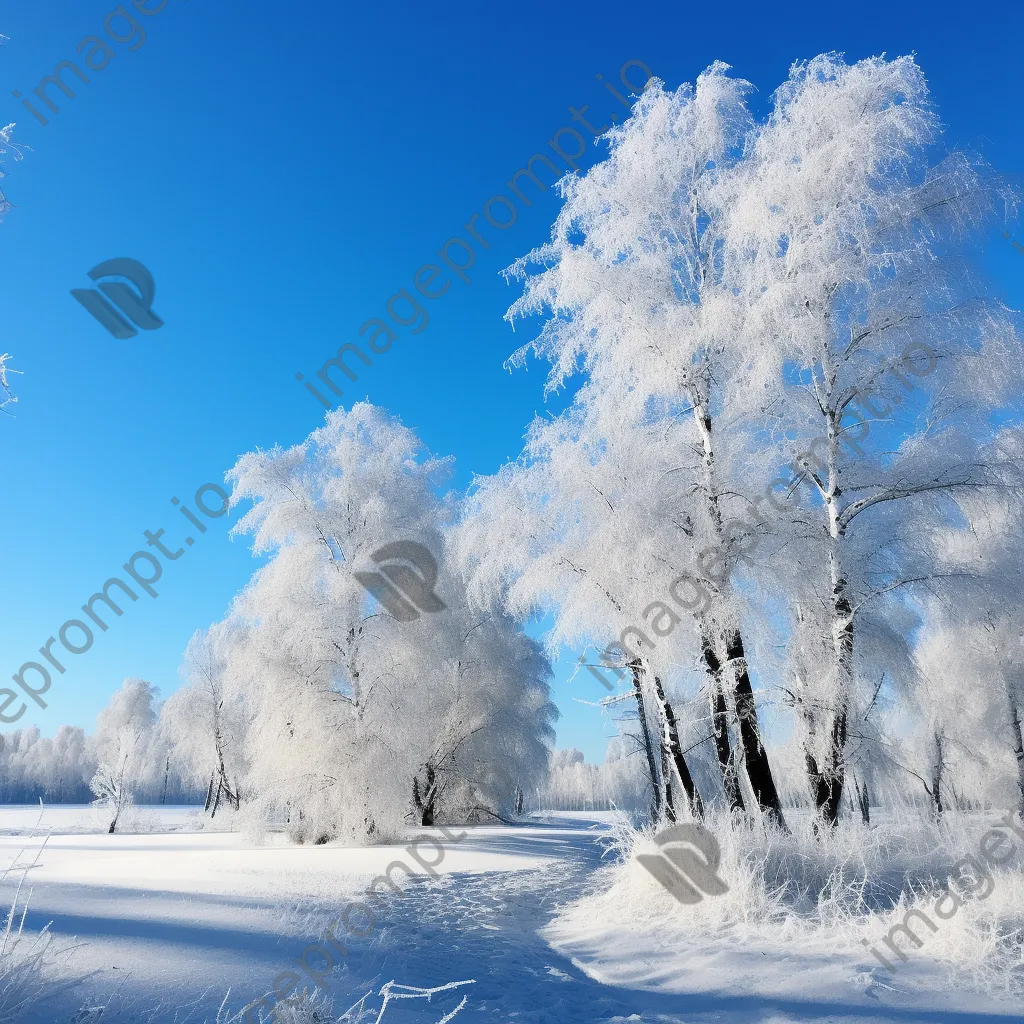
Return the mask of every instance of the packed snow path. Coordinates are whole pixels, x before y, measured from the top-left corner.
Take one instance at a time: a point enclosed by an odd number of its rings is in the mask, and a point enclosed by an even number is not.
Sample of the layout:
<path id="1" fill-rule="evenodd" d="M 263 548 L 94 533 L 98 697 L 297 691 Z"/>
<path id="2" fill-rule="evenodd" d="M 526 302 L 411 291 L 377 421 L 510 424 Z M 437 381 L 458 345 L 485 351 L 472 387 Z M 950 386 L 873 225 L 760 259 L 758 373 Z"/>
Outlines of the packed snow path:
<path id="1" fill-rule="evenodd" d="M 472 979 L 476 982 L 428 1002 L 418 999 L 389 1005 L 381 1024 L 436 1024 L 466 996 L 467 1002 L 454 1021 L 538 1024 L 762 1022 L 999 1024 L 1019 1022 L 1020 1014 L 937 1011 L 908 1005 L 896 1010 L 841 990 L 809 991 L 803 999 L 666 992 L 688 966 L 653 945 L 654 960 L 637 943 L 633 973 L 646 987 L 603 984 L 538 935 L 561 905 L 583 896 L 602 860 L 596 817 L 555 816 L 523 826 L 474 829 L 447 853 L 437 880 L 422 875 L 390 899 L 373 936 L 347 939 L 348 956 L 327 979 L 338 1015 L 372 989 L 367 1008 L 381 1005 L 376 995 L 386 981 L 426 988 Z M 318 941 L 320 927 L 361 894 L 368 880 L 396 858 L 409 859 L 400 846 L 353 850 L 337 847 L 254 847 L 235 835 L 180 832 L 132 836 L 52 835 L 33 874 L 34 891 L 26 926 L 39 927 L 52 920 L 55 934 L 81 944 L 71 957 L 67 974 L 89 975 L 83 983 L 56 995 L 32 1019 L 47 1023 L 71 1021 L 82 1004 L 103 1005 L 119 984 L 137 1000 L 138 1011 L 158 1003 L 179 1006 L 205 995 L 198 1020 L 209 1019 L 229 986 L 234 1009 L 271 989 L 275 975 L 291 968 L 306 944 Z M 0 846 L 8 863 L 26 841 L 11 834 L 0 811 Z M 799 972 L 800 962 L 781 957 L 782 971 Z"/>

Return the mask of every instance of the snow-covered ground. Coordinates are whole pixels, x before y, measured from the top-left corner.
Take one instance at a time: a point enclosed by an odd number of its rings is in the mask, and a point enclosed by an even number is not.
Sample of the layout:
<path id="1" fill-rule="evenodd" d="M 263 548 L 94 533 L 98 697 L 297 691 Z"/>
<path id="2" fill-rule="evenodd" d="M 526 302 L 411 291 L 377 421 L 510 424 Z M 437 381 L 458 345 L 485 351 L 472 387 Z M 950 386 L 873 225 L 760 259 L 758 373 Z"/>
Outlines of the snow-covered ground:
<path id="1" fill-rule="evenodd" d="M 475 827 L 457 844 L 442 839 L 446 853 L 434 879 L 424 872 L 389 899 L 375 932 L 364 939 L 347 936 L 347 958 L 325 978 L 337 1014 L 389 981 L 425 988 L 470 980 L 474 983 L 433 998 L 389 1004 L 383 1021 L 435 1024 L 467 997 L 455 1020 L 563 1024 L 610 1022 L 766 1022 L 811 1021 L 1003 1024 L 1021 1021 L 1021 1008 L 966 993 L 922 995 L 920 968 L 914 975 L 914 994 L 865 983 L 865 959 L 820 948 L 803 957 L 716 940 L 706 948 L 683 948 L 638 922 L 626 928 L 613 917 L 579 913 L 593 894 L 609 820 L 607 815 L 560 812 L 521 826 Z M 61 941 L 76 942 L 62 975 L 84 977 L 75 987 L 56 992 L 30 1019 L 46 1023 L 71 1021 L 82 1004 L 102 1005 L 118 986 L 139 999 L 139 1005 L 202 1003 L 197 1020 L 211 1019 L 228 988 L 233 1009 L 267 992 L 330 921 L 396 858 L 413 863 L 401 845 L 358 848 L 253 843 L 240 834 L 195 830 L 189 808 L 149 809 L 147 834 L 98 834 L 88 807 L 46 809 L 41 829 L 51 832 L 31 877 L 32 893 L 26 928 L 49 923 Z M 31 862 L 43 839 L 30 837 L 39 809 L 0 806 L 0 856 L 3 864 Z M 15 880 L 9 875 L 1 894 L 9 906 Z"/>

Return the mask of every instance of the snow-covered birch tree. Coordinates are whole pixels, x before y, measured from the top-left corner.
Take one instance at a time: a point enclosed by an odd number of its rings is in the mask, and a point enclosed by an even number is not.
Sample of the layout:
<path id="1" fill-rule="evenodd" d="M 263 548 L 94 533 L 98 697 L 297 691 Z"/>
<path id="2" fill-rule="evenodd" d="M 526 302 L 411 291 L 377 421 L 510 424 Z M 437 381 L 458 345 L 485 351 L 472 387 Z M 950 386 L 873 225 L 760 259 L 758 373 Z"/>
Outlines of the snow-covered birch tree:
<path id="1" fill-rule="evenodd" d="M 530 779 L 545 768 L 553 708 L 547 696 L 547 668 L 525 637 L 518 637 L 501 617 L 467 609 L 460 576 L 447 565 L 445 533 L 453 508 L 443 489 L 450 471 L 449 461 L 431 457 L 414 433 L 380 409 L 358 402 L 350 411 L 331 412 L 324 426 L 295 448 L 246 454 L 233 469 L 234 501 L 255 501 L 235 530 L 253 535 L 253 553 L 270 557 L 235 601 L 225 679 L 229 692 L 245 694 L 253 718 L 246 743 L 250 766 L 244 785 L 263 820 L 284 815 L 295 839 L 317 841 L 340 837 L 381 840 L 401 835 L 408 813 L 441 821 L 447 814 L 507 809 L 518 776 Z M 374 557 L 399 541 L 428 550 L 438 573 L 428 602 L 397 617 L 370 594 L 381 582 Z"/>
<path id="2" fill-rule="evenodd" d="M 807 768 L 819 813 L 828 824 L 836 821 L 843 793 L 850 720 L 877 675 L 858 672 L 858 635 L 877 634 L 862 650 L 867 653 L 886 633 L 884 605 L 936 576 L 921 546 L 920 524 L 957 514 L 957 498 L 994 482 L 979 448 L 990 435 L 990 414 L 1019 394 L 1019 344 L 1010 313 L 987 295 L 970 266 L 979 231 L 1000 211 L 1001 192 L 982 164 L 961 153 L 932 156 L 939 126 L 920 70 L 911 58 L 866 60 L 849 67 L 835 54 L 795 66 L 788 82 L 777 92 L 771 119 L 748 144 L 748 154 L 729 177 L 718 183 L 714 201 L 727 217 L 726 280 L 747 305 L 742 325 L 750 372 L 731 397 L 731 408 L 749 422 L 752 462 L 760 462 L 756 476 L 766 483 L 793 459 L 810 506 L 789 515 L 791 559 L 776 560 L 792 610 L 813 616 L 828 669 L 808 682 L 799 700 L 805 731 Z M 890 631 L 886 642 L 897 648 L 901 638 Z"/>
<path id="3" fill-rule="evenodd" d="M 549 612 L 554 624 L 546 639 L 550 650 L 587 643 L 602 652 L 613 646 L 636 703 L 640 742 L 652 788 L 652 819 L 674 818 L 679 809 L 673 792 L 683 792 L 691 814 L 701 815 L 704 802 L 683 752 L 681 729 L 701 728 L 702 721 L 681 723 L 665 688 L 668 675 L 676 668 L 688 627 L 657 593 L 666 597 L 683 564 L 671 514 L 654 499 L 663 469 L 662 426 L 625 426 L 614 403 L 600 400 L 590 387 L 583 387 L 572 408 L 555 419 L 537 418 L 532 425 L 523 457 L 494 476 L 475 480 L 457 535 L 460 554 L 477 600 L 501 600 L 511 615 L 522 621 Z"/>
<path id="4" fill-rule="evenodd" d="M 171 695 L 161 708 L 160 731 L 168 744 L 178 773 L 206 789 L 206 809 L 214 816 L 222 798 L 238 811 L 241 800 L 241 782 L 248 770 L 247 758 L 248 706 L 244 694 L 238 691 L 228 692 L 225 679 L 227 653 L 238 639 L 228 635 L 237 622 L 229 618 L 205 632 L 197 632 L 189 643 L 181 671 L 186 684 Z"/>
<path id="5" fill-rule="evenodd" d="M 8 365 L 11 359 L 10 353 L 0 353 L 0 411 L 17 400 L 10 390 L 8 373 L 12 372 Z M 11 123 L 0 129 L 0 157 L 12 151 L 15 160 L 20 159 L 21 155 L 20 149 L 11 140 L 15 124 Z M 0 190 L 0 221 L 10 209 L 10 204 Z M 0 43 L 6 37 L 0 36 Z M 0 172 L 0 179 L 4 174 Z"/>
<path id="6" fill-rule="evenodd" d="M 157 687 L 139 678 L 127 678 L 97 717 L 97 727 L 93 742 L 98 767 L 90 785 L 100 805 L 110 816 L 108 831 L 114 833 L 121 814 L 133 803 L 136 790 L 145 782 L 152 766 L 151 749 L 157 717 L 155 706 Z"/>
<path id="7" fill-rule="evenodd" d="M 959 497 L 962 520 L 935 524 L 929 532 L 931 552 L 939 566 L 949 575 L 949 582 L 922 601 L 924 625 L 917 643 L 917 655 L 934 688 L 942 692 L 921 719 L 935 722 L 932 732 L 951 736 L 959 757 L 959 788 L 975 799 L 1017 804 L 1024 814 L 1024 648 L 1021 631 L 1021 595 L 1024 590 L 1024 438 L 1019 427 L 1003 427 L 981 454 L 999 484 Z"/>
<path id="8" fill-rule="evenodd" d="M 716 181 L 743 156 L 743 140 L 753 124 L 744 99 L 750 84 L 726 76 L 727 66 L 717 62 L 690 85 L 669 93 L 652 79 L 627 122 L 608 133 L 610 155 L 586 174 L 562 180 L 565 202 L 548 243 L 514 264 L 509 276 L 526 279 L 524 296 L 509 310 L 508 318 L 546 312 L 550 317 L 538 337 L 511 360 L 521 364 L 530 351 L 552 361 L 549 391 L 583 368 L 597 391 L 615 398 L 623 425 L 655 420 L 683 425 L 689 429 L 667 431 L 664 472 L 679 507 L 674 511 L 679 530 L 669 546 L 687 555 L 708 599 L 698 608 L 699 642 L 723 782 L 731 807 L 744 808 L 729 732 L 729 716 L 734 714 L 742 764 L 758 806 L 776 825 L 785 826 L 778 793 L 762 736 L 741 622 L 742 608 L 730 580 L 737 552 L 729 496 L 734 490 L 720 449 L 728 443 L 729 417 L 721 391 L 741 354 L 743 309 L 723 275 L 723 211 L 707 200 Z M 699 556 L 714 548 L 724 555 L 705 564 Z"/>

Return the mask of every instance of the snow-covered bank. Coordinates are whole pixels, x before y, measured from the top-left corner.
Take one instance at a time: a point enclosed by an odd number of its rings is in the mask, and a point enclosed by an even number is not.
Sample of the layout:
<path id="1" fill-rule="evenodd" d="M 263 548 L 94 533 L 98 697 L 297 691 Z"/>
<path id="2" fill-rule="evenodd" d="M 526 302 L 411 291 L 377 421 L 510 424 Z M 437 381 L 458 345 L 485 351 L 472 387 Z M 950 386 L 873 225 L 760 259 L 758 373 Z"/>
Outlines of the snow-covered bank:
<path id="1" fill-rule="evenodd" d="M 896 1017 L 912 1007 L 940 1014 L 957 1010 L 1018 1016 L 1024 995 L 1024 913 L 1024 859 L 1021 842 L 1002 850 L 1003 865 L 986 864 L 977 852 L 978 840 L 995 822 L 999 815 L 972 813 L 935 827 L 907 815 L 886 816 L 869 829 L 847 821 L 840 833 L 813 838 L 809 822 L 790 811 L 794 835 L 766 837 L 760 827 L 727 826 L 722 819 L 711 822 L 723 856 L 718 872 L 730 890 L 687 906 L 672 899 L 631 854 L 658 852 L 651 840 L 624 831 L 618 847 L 627 856 L 599 870 L 586 897 L 563 909 L 541 934 L 604 983 L 732 1000 L 741 995 L 811 1004 L 835 1001 L 842 1006 L 887 1007 Z M 951 914 L 953 899 L 946 893 L 943 917 L 933 912 L 936 896 L 950 878 L 964 898 Z M 923 941 L 919 947 L 901 929 L 912 907 L 910 925 Z M 907 956 L 905 963 L 883 944 L 888 933 Z M 887 971 L 869 950 L 876 947 L 895 964 Z"/>

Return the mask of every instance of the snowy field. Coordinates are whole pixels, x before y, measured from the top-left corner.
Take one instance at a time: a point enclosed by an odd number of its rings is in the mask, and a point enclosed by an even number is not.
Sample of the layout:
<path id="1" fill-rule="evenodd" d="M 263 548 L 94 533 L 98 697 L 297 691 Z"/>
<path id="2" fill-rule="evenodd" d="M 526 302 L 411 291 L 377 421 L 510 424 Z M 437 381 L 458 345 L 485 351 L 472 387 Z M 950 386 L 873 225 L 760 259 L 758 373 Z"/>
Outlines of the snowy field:
<path id="1" fill-rule="evenodd" d="M 382 1021 L 436 1023 L 466 996 L 458 1021 L 591 1022 L 796 1021 L 1019 1022 L 1021 1007 L 968 993 L 946 994 L 941 973 L 920 956 L 896 985 L 871 982 L 866 958 L 845 950 L 811 949 L 803 956 L 719 934 L 700 946 L 672 939 L 644 914 L 645 891 L 638 898 L 635 920 L 617 921 L 613 903 L 594 912 L 602 863 L 610 815 L 565 812 L 520 826 L 474 827 L 460 843 L 448 843 L 434 878 L 421 871 L 400 896 L 390 895 L 381 922 L 366 940 L 349 936 L 344 964 L 323 977 L 338 1014 L 372 991 L 367 1007 L 380 1007 L 379 990 L 387 981 L 426 989 L 468 980 L 475 983 L 434 997 L 389 1003 Z M 197 1002 L 196 1021 L 213 1020 L 226 991 L 233 1011 L 266 992 L 320 934 L 324 925 L 395 859 L 409 860 L 402 847 L 298 846 L 272 841 L 257 845 L 239 833 L 197 830 L 191 808 L 143 809 L 149 833 L 100 834 L 88 806 L 46 809 L 41 825 L 48 838 L 31 873 L 31 898 L 25 929 L 50 926 L 61 944 L 73 946 L 59 975 L 78 982 L 55 993 L 30 1019 L 42 1022 L 71 1022 L 81 1005 L 103 1006 L 117 990 L 140 1008 L 167 1006 L 158 1021 L 175 1019 L 169 1008 Z M 32 863 L 44 836 L 31 837 L 39 808 L 1 807 L 0 846 L 4 865 Z M 4 885 L 5 906 L 11 902 L 16 881 L 9 875 Z"/>

